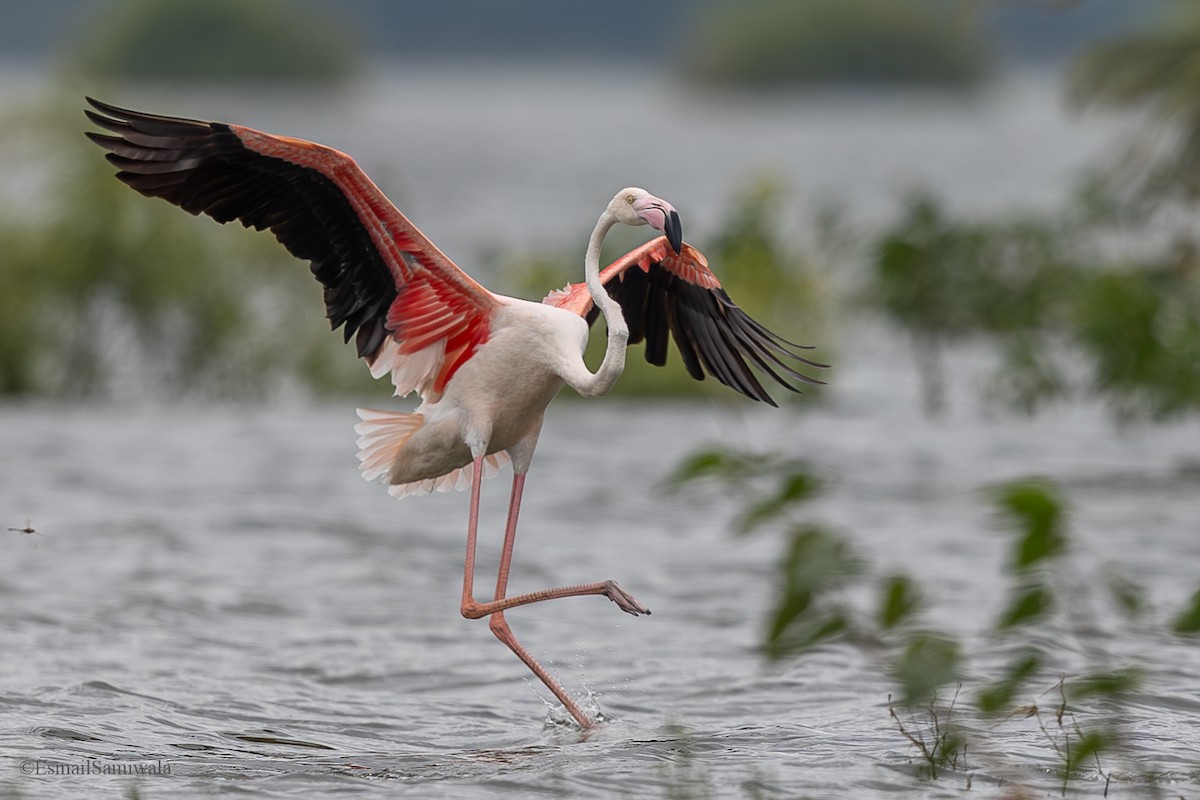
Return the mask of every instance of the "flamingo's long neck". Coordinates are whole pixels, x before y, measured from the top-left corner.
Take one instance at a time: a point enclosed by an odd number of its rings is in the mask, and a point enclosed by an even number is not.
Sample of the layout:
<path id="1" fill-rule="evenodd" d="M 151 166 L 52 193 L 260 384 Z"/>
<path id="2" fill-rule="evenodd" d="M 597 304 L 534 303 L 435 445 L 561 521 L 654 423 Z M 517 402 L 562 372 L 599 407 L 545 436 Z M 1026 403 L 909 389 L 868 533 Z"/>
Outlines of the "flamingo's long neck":
<path id="1" fill-rule="evenodd" d="M 609 296 L 600 280 L 600 257 L 602 245 L 607 232 L 616 224 L 616 218 L 607 208 L 599 219 L 591 235 L 585 257 L 585 281 L 593 301 L 604 316 L 607 327 L 607 346 L 603 360 L 583 393 L 592 396 L 601 396 L 609 392 L 624 369 L 629 330 L 620 305 Z"/>

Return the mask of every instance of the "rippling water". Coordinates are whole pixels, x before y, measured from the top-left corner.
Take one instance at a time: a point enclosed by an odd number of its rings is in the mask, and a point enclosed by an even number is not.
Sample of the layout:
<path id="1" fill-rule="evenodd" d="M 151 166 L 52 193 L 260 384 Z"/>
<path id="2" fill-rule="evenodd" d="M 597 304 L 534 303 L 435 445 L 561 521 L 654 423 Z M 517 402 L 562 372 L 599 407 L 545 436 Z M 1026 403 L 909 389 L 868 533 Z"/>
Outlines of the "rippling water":
<path id="1" fill-rule="evenodd" d="M 1055 794 L 1057 755 L 1032 723 L 972 721 L 991 749 L 934 783 L 913 775 L 919 758 L 887 716 L 888 683 L 874 657 L 845 642 L 772 666 L 757 651 L 781 543 L 771 537 L 734 538 L 727 532 L 728 501 L 694 494 L 664 495 L 658 482 L 680 457 L 701 443 L 723 441 L 804 454 L 834 481 L 812 514 L 840 527 L 879 568 L 909 569 L 928 591 L 932 623 L 971 638 L 990 624 L 1005 602 L 1004 547 L 974 489 L 988 482 L 1040 472 L 1062 481 L 1073 504 L 1074 561 L 1082 574 L 1113 561 L 1146 586 L 1159 618 L 1186 599 L 1197 584 L 1200 428 L 1187 424 L 1113 434 L 1099 410 L 1066 409 L 1032 421 L 982 417 L 964 402 L 950 419 L 932 424 L 918 416 L 902 354 L 879 340 L 870 358 L 850 360 L 828 405 L 803 413 L 742 404 L 637 406 L 614 401 L 559 403 L 552 409 L 529 485 L 513 575 L 513 591 L 613 576 L 652 609 L 653 617 L 634 619 L 599 598 L 570 599 L 512 611 L 513 629 L 569 686 L 613 721 L 583 736 L 486 629 L 457 615 L 467 499 L 463 493 L 394 500 L 355 472 L 351 407 L 7 407 L 0 411 L 0 522 L 40 533 L 6 533 L 0 575 L 0 651 L 3 655 L 0 791 L 19 797 L 109 796 L 136 783 L 143 798 L 230 794 L 260 797 L 630 797 L 959 796 L 999 796 L 1014 782 Z M 1151 626 L 1133 630 L 1100 608 L 1093 624 L 1062 632 L 1053 669 L 1069 670 L 1101 654 L 1145 669 L 1146 689 L 1119 712 L 1125 743 L 1103 768 L 1116 773 L 1110 796 L 1146 796 L 1148 772 L 1159 773 L 1168 797 L 1200 792 L 1200 657 L 1195 646 Z M 508 481 L 487 483 L 479 584 L 485 592 L 495 563 Z M 170 772 L 141 776 L 20 774 L 81 764 L 138 766 Z M 1086 769 L 1071 792 L 1100 797 L 1105 780 Z M 1076 709 L 1085 724 L 1105 719 L 1103 706 Z M 978 678 L 999 664 L 970 662 Z"/>

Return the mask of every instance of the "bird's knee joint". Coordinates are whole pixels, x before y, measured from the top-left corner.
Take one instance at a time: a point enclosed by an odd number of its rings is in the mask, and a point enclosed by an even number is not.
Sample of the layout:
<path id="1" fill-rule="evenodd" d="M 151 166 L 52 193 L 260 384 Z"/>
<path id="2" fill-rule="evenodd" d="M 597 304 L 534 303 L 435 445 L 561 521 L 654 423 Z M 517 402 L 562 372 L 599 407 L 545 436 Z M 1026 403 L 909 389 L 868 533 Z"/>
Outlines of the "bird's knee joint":
<path id="1" fill-rule="evenodd" d="M 481 605 L 473 601 L 465 601 L 460 607 L 460 612 L 463 617 L 469 619 L 478 619 L 487 614 Z"/>
<path id="2" fill-rule="evenodd" d="M 494 635 L 501 636 L 508 634 L 510 630 L 504 617 L 503 612 L 495 612 L 489 621 L 489 628 Z"/>

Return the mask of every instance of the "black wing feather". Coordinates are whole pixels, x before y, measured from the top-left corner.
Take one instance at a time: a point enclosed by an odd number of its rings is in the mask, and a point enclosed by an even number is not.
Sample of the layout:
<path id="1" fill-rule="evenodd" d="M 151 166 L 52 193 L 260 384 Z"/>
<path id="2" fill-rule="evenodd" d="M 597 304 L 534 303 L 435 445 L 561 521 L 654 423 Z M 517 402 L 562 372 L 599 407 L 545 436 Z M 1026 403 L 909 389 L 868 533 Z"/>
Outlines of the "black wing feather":
<path id="1" fill-rule="evenodd" d="M 96 110 L 84 111 L 93 124 L 116 135 L 87 132 L 88 139 L 109 151 L 107 158 L 119 170 L 116 177 L 143 195 L 162 198 L 193 214 L 205 214 L 222 223 L 238 219 L 245 227 L 271 231 L 292 254 L 311 263 L 311 271 L 323 285 L 327 314 L 333 329 L 343 326 L 345 341 L 357 334 L 356 349 L 361 357 L 373 356 L 386 337 L 386 313 L 397 293 L 393 276 L 343 192 L 319 171 L 250 150 L 228 125 L 146 114 L 87 99 Z"/>
<path id="2" fill-rule="evenodd" d="M 690 376 L 697 380 L 704 380 L 704 371 L 699 357 L 696 340 L 692 333 L 692 326 L 688 324 L 689 313 L 686 308 L 674 308 L 670 318 L 670 325 L 672 336 L 685 367 Z"/>
<path id="3" fill-rule="evenodd" d="M 645 358 L 650 363 L 659 366 L 666 364 L 668 339 L 673 339 L 686 369 L 692 377 L 702 381 L 706 374 L 750 398 L 773 405 L 777 404 L 756 376 L 751 365 L 779 385 L 793 392 L 801 391 L 791 380 L 820 385 L 824 382 L 799 372 L 795 365 L 825 368 L 795 351 L 812 348 L 791 342 L 761 325 L 737 306 L 721 287 L 707 288 L 684 279 L 657 262 L 651 262 L 646 270 L 636 265 L 618 273 L 605 284 L 609 295 L 620 304 L 630 331 L 629 344 L 646 343 Z M 594 307 L 587 316 L 589 324 L 598 316 Z"/>
<path id="4" fill-rule="evenodd" d="M 663 281 L 672 277 L 664 273 L 652 273 L 648 276 L 646 297 L 642 322 L 644 329 L 645 357 L 648 362 L 657 366 L 665 365 L 668 351 L 669 335 L 668 315 L 669 291 L 664 288 Z M 631 338 L 631 343 L 637 343 Z"/>

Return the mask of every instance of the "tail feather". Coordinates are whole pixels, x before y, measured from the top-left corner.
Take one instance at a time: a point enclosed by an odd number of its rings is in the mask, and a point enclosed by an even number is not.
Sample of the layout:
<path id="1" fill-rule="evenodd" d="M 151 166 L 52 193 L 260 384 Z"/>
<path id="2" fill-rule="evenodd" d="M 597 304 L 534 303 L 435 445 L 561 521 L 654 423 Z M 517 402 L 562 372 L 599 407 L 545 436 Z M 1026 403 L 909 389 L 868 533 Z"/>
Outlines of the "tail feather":
<path id="1" fill-rule="evenodd" d="M 360 449 L 357 455 L 363 477 L 369 481 L 388 475 L 400 450 L 410 437 L 422 426 L 424 419 L 421 414 L 377 410 L 360 408 L 356 411 L 362 421 L 354 427 L 359 436 L 357 444 Z"/>
<path id="2" fill-rule="evenodd" d="M 435 478 L 390 485 L 387 490 L 391 496 L 398 498 L 414 494 L 425 494 L 436 492 L 462 491 L 470 487 L 473 479 L 474 467 L 473 463 Z M 488 455 L 483 460 L 483 476 L 486 480 L 498 474 L 502 467 L 512 462 L 508 454 L 502 451 Z"/>
<path id="3" fill-rule="evenodd" d="M 362 421 L 354 427 L 359 436 L 358 440 L 360 469 L 365 479 L 374 480 L 388 477 L 401 449 L 408 440 L 425 422 L 421 414 L 359 408 L 357 412 Z M 474 471 L 474 464 L 467 465 L 435 478 L 389 485 L 388 493 L 396 498 L 412 494 L 461 490 L 470 486 Z M 505 451 L 486 455 L 483 464 L 485 478 L 491 478 L 512 460 Z"/>

